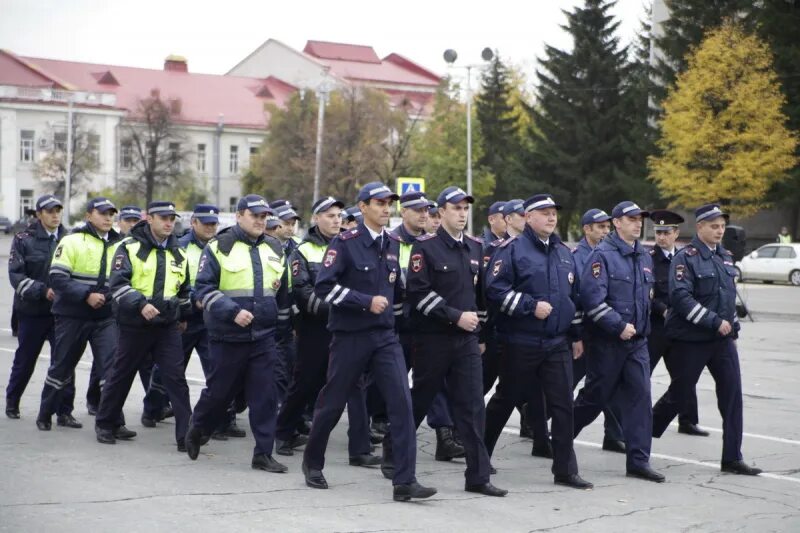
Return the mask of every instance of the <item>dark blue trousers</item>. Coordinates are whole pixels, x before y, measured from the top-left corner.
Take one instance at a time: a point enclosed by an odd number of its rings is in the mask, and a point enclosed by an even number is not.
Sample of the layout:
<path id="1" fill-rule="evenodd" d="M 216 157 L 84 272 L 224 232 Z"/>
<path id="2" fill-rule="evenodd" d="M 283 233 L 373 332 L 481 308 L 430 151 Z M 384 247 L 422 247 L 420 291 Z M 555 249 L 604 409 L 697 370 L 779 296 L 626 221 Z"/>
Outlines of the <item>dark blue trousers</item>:
<path id="1" fill-rule="evenodd" d="M 348 399 L 365 371 L 369 372 L 386 402 L 388 416 L 391 427 L 391 443 L 394 453 L 395 472 L 392 484 L 408 484 L 415 481 L 416 439 L 406 365 L 397 334 L 393 330 L 379 329 L 349 333 L 335 332 L 332 338 L 326 383 L 318 396 L 308 443 L 305 448 L 304 461 L 310 468 L 323 470 L 325 461 L 325 453 L 330 434 L 338 422 Z"/>
<path id="2" fill-rule="evenodd" d="M 486 484 L 490 479 L 490 464 L 489 457 L 483 438 L 485 426 L 485 410 L 483 396 L 483 372 L 478 340 L 475 335 L 420 334 L 415 338 L 412 365 L 413 386 L 411 393 L 415 427 L 419 426 L 427 414 L 430 421 L 430 408 L 436 397 L 440 395 L 446 380 L 448 388 L 448 395 L 453 407 L 455 426 L 464 446 L 466 458 L 465 478 L 468 485 Z"/>
<path id="3" fill-rule="evenodd" d="M 96 417 L 96 426 L 103 429 L 113 429 L 117 426 L 122 415 L 123 407 L 137 373 L 142 366 L 156 362 L 161 368 L 165 387 L 173 407 L 176 425 L 175 430 L 176 441 L 183 439 L 187 430 L 191 411 L 188 387 L 182 362 L 182 353 L 180 335 L 176 325 L 162 327 L 142 328 L 120 328 L 118 349 L 110 369 L 107 373 L 100 404 Z"/>
<path id="4" fill-rule="evenodd" d="M 607 407 L 603 410 L 604 418 L 604 429 L 605 437 L 613 440 L 624 441 L 625 439 L 621 421 L 623 420 L 622 407 L 620 399 L 616 393 L 611 399 Z M 587 358 L 585 354 L 577 360 L 573 359 L 573 391 L 587 373 Z M 587 350 L 588 343 L 584 340 L 584 349 Z"/>
<path id="5" fill-rule="evenodd" d="M 677 415 L 690 407 L 695 388 L 703 368 L 707 367 L 715 382 L 718 408 L 723 420 L 723 443 L 722 462 L 742 460 L 741 450 L 743 427 L 743 411 L 741 375 L 737 348 L 734 339 L 727 338 L 707 342 L 691 342 L 673 341 L 671 354 L 678 370 L 673 378 L 667 391 L 658 401 L 653 408 L 653 424 L 652 435 L 657 438 L 662 435 L 670 423 Z"/>
<path id="6" fill-rule="evenodd" d="M 274 379 L 274 370 L 277 357 L 277 351 L 273 335 L 251 342 L 226 342 L 210 339 L 209 343 L 211 370 L 206 379 L 206 384 L 194 409 L 192 422 L 203 434 L 210 435 L 227 419 L 229 407 L 239 392 L 244 390 L 247 405 L 249 409 L 249 420 L 256 443 L 253 454 L 263 454 L 272 455 L 274 444 L 277 409 L 277 397 Z"/>
<path id="7" fill-rule="evenodd" d="M 275 380 L 278 403 L 281 404 L 285 399 L 288 392 L 294 369 L 296 358 L 297 346 L 295 337 L 292 331 L 289 331 L 276 338 L 277 352 L 278 356 L 275 367 Z"/>
<path id="8" fill-rule="evenodd" d="M 52 315 L 32 316 L 17 312 L 18 324 L 18 349 L 16 350 L 6 391 L 6 403 L 10 406 L 19 407 L 20 400 L 33 374 L 37 360 L 47 339 L 53 352 L 54 340 L 54 320 Z M 57 409 L 57 415 L 72 414 L 74 406 L 75 389 L 73 371 L 73 378 L 64 389 L 61 402 Z"/>
<path id="9" fill-rule="evenodd" d="M 55 315 L 54 344 L 51 356 L 51 362 L 42 392 L 39 414 L 39 419 L 48 419 L 57 412 L 64 401 L 64 395 L 71 395 L 74 399 L 74 371 L 84 352 L 88 343 L 91 347 L 93 356 L 100 366 L 102 375 L 106 377 L 109 368 L 117 350 L 118 332 L 115 320 L 111 317 L 100 320 L 89 320 Z M 72 386 L 72 393 L 67 391 L 68 386 Z"/>
<path id="10" fill-rule="evenodd" d="M 323 324 L 317 325 L 305 325 L 298 328 L 297 349 L 293 376 L 285 399 L 278 414 L 276 435 L 278 439 L 285 441 L 291 439 L 302 420 L 308 402 L 315 402 L 320 391 L 325 384 L 328 366 L 331 335 Z M 347 399 L 348 421 L 348 450 L 351 457 L 372 452 L 369 437 L 369 423 L 366 407 L 364 380 L 362 379 Z"/>
<path id="11" fill-rule="evenodd" d="M 650 358 L 650 363 L 651 375 L 660 360 L 663 359 L 671 380 L 672 381 L 681 370 L 672 354 L 672 341 L 666 337 L 664 328 L 663 321 L 659 321 L 651 320 L 651 332 L 648 338 L 648 350 Z M 699 424 L 696 390 L 693 389 L 686 400 L 685 410 L 680 411 L 678 417 L 680 424 Z M 680 359 L 679 355 L 676 359 Z"/>
<path id="12" fill-rule="evenodd" d="M 579 472 L 573 446 L 572 371 L 572 353 L 569 344 L 565 341 L 554 346 L 540 347 L 531 345 L 511 344 L 504 344 L 503 360 L 500 366 L 500 394 L 494 394 L 486 407 L 486 422 L 485 441 L 487 449 L 491 453 L 515 406 L 527 400 L 530 406 L 532 394 L 543 394 L 552 418 L 553 473 L 557 475 L 567 475 Z M 536 379 L 537 387 L 531 384 Z"/>
<path id="13" fill-rule="evenodd" d="M 577 436 L 583 428 L 593 422 L 604 409 L 608 407 L 614 395 L 618 395 L 619 401 L 627 408 L 623 425 L 626 447 L 628 469 L 639 468 L 649 465 L 652 436 L 652 418 L 649 357 L 645 338 L 637 338 L 627 341 L 604 338 L 592 338 L 586 344 L 588 350 L 582 357 L 586 358 L 587 370 L 586 382 L 575 401 L 574 408 L 574 435 Z"/>

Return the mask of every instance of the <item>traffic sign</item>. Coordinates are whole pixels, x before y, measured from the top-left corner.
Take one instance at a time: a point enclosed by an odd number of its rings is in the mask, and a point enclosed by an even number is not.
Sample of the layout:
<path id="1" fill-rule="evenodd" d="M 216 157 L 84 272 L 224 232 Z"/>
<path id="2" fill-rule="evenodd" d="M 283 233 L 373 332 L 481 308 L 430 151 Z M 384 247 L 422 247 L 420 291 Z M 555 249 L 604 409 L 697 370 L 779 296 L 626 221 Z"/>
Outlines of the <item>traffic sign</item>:
<path id="1" fill-rule="evenodd" d="M 425 192 L 425 179 L 417 177 L 397 177 L 397 194 L 401 196 L 409 192 Z"/>

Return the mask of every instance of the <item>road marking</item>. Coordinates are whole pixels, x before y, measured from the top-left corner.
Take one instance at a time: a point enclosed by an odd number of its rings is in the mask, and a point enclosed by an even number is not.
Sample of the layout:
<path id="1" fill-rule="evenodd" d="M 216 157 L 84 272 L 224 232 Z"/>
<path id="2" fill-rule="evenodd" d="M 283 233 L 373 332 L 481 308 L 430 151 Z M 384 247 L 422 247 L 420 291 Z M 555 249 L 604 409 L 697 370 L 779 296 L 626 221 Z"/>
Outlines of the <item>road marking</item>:
<path id="1" fill-rule="evenodd" d="M 744 432 L 743 436 L 776 442 L 795 445 L 800 445 L 800 441 L 784 438 L 758 434 Z M 710 428 L 702 425 L 702 429 L 712 432 L 721 434 L 723 430 L 719 428 Z M 672 423 L 671 426 L 676 428 L 678 427 L 678 423 Z"/>

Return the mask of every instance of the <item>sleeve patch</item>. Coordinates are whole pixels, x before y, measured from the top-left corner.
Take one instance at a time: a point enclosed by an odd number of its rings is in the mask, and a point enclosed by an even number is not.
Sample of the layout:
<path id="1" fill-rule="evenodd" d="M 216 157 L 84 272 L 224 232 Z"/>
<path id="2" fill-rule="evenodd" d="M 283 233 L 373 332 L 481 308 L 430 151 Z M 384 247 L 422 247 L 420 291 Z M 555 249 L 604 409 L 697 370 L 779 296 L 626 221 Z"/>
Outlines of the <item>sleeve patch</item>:
<path id="1" fill-rule="evenodd" d="M 335 250 L 328 250 L 324 259 L 323 264 L 326 268 L 329 268 L 335 263 L 337 255 L 337 251 Z"/>
<path id="2" fill-rule="evenodd" d="M 294 260 L 292 263 L 291 267 L 292 275 L 296 277 L 297 276 L 299 275 L 300 260 Z"/>
<path id="3" fill-rule="evenodd" d="M 594 278 L 599 278 L 601 273 L 601 263 L 599 262 L 593 262 L 591 266 L 591 268 L 592 274 Z"/>
<path id="4" fill-rule="evenodd" d="M 62 254 L 63 250 L 63 245 L 59 245 L 56 249 L 54 255 L 55 258 L 60 258 Z"/>
<path id="5" fill-rule="evenodd" d="M 684 279 L 685 265 L 683 264 L 677 264 L 675 270 L 675 277 L 677 281 L 681 281 Z"/>
<path id="6" fill-rule="evenodd" d="M 422 254 L 417 253 L 412 255 L 410 262 L 412 271 L 416 273 L 420 272 L 422 268 L 423 261 Z"/>
<path id="7" fill-rule="evenodd" d="M 502 268 L 503 260 L 499 260 L 495 262 L 493 266 L 492 273 L 493 276 L 497 276 L 500 272 L 501 268 Z"/>
<path id="8" fill-rule="evenodd" d="M 198 273 L 202 272 L 204 269 L 205 263 L 206 265 L 207 257 L 205 253 L 201 256 L 201 258 L 198 267 Z"/>
<path id="9" fill-rule="evenodd" d="M 113 268 L 116 272 L 122 268 L 122 262 L 124 258 L 124 254 L 117 254 L 115 257 Z"/>

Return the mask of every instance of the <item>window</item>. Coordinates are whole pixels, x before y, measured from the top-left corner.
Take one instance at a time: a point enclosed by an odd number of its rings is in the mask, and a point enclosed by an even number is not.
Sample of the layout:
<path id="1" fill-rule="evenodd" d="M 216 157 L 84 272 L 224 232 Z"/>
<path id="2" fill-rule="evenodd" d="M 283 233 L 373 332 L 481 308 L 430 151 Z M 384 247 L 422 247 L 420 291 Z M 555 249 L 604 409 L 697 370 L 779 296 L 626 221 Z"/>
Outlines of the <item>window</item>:
<path id="1" fill-rule="evenodd" d="M 250 156 L 252 157 L 258 154 L 259 150 L 259 146 L 250 146 L 249 149 Z"/>
<path id="2" fill-rule="evenodd" d="M 776 258 L 785 259 L 791 259 L 796 257 L 795 251 L 792 247 L 786 246 L 782 246 L 777 248 L 777 252 L 775 255 Z"/>
<path id="3" fill-rule="evenodd" d="M 758 249 L 757 252 L 757 258 L 760 259 L 770 258 L 774 258 L 777 250 L 777 246 L 765 246 Z"/>
<path id="4" fill-rule="evenodd" d="M 99 162 L 100 160 L 100 135 L 93 133 L 87 133 L 87 152 L 92 161 Z"/>
<path id="5" fill-rule="evenodd" d="M 197 144 L 197 155 L 196 170 L 199 172 L 206 172 L 206 144 Z"/>
<path id="6" fill-rule="evenodd" d="M 120 168 L 123 170 L 131 170 L 133 167 L 133 148 L 132 141 L 128 140 L 126 141 L 122 141 L 120 147 Z"/>
<path id="7" fill-rule="evenodd" d="M 180 143 L 171 142 L 168 146 L 169 160 L 170 170 L 173 172 L 180 172 L 181 168 L 180 161 Z"/>
<path id="8" fill-rule="evenodd" d="M 238 198 L 236 197 L 230 197 L 229 200 L 229 211 L 234 213 L 237 209 L 238 203 Z"/>
<path id="9" fill-rule="evenodd" d="M 22 130 L 20 137 L 20 162 L 33 162 L 34 152 L 34 137 L 35 135 L 33 130 Z"/>
<path id="10" fill-rule="evenodd" d="M 34 205 L 33 190 L 27 189 L 20 189 L 19 208 L 19 214 L 18 218 L 23 219 L 27 218 L 26 212 L 30 210 L 34 209 Z"/>
<path id="11" fill-rule="evenodd" d="M 238 173 L 239 166 L 238 157 L 238 146 L 234 145 L 230 145 L 229 168 L 229 172 L 233 174 Z"/>
<path id="12" fill-rule="evenodd" d="M 53 144 L 54 152 L 67 152 L 67 132 L 54 132 Z"/>

